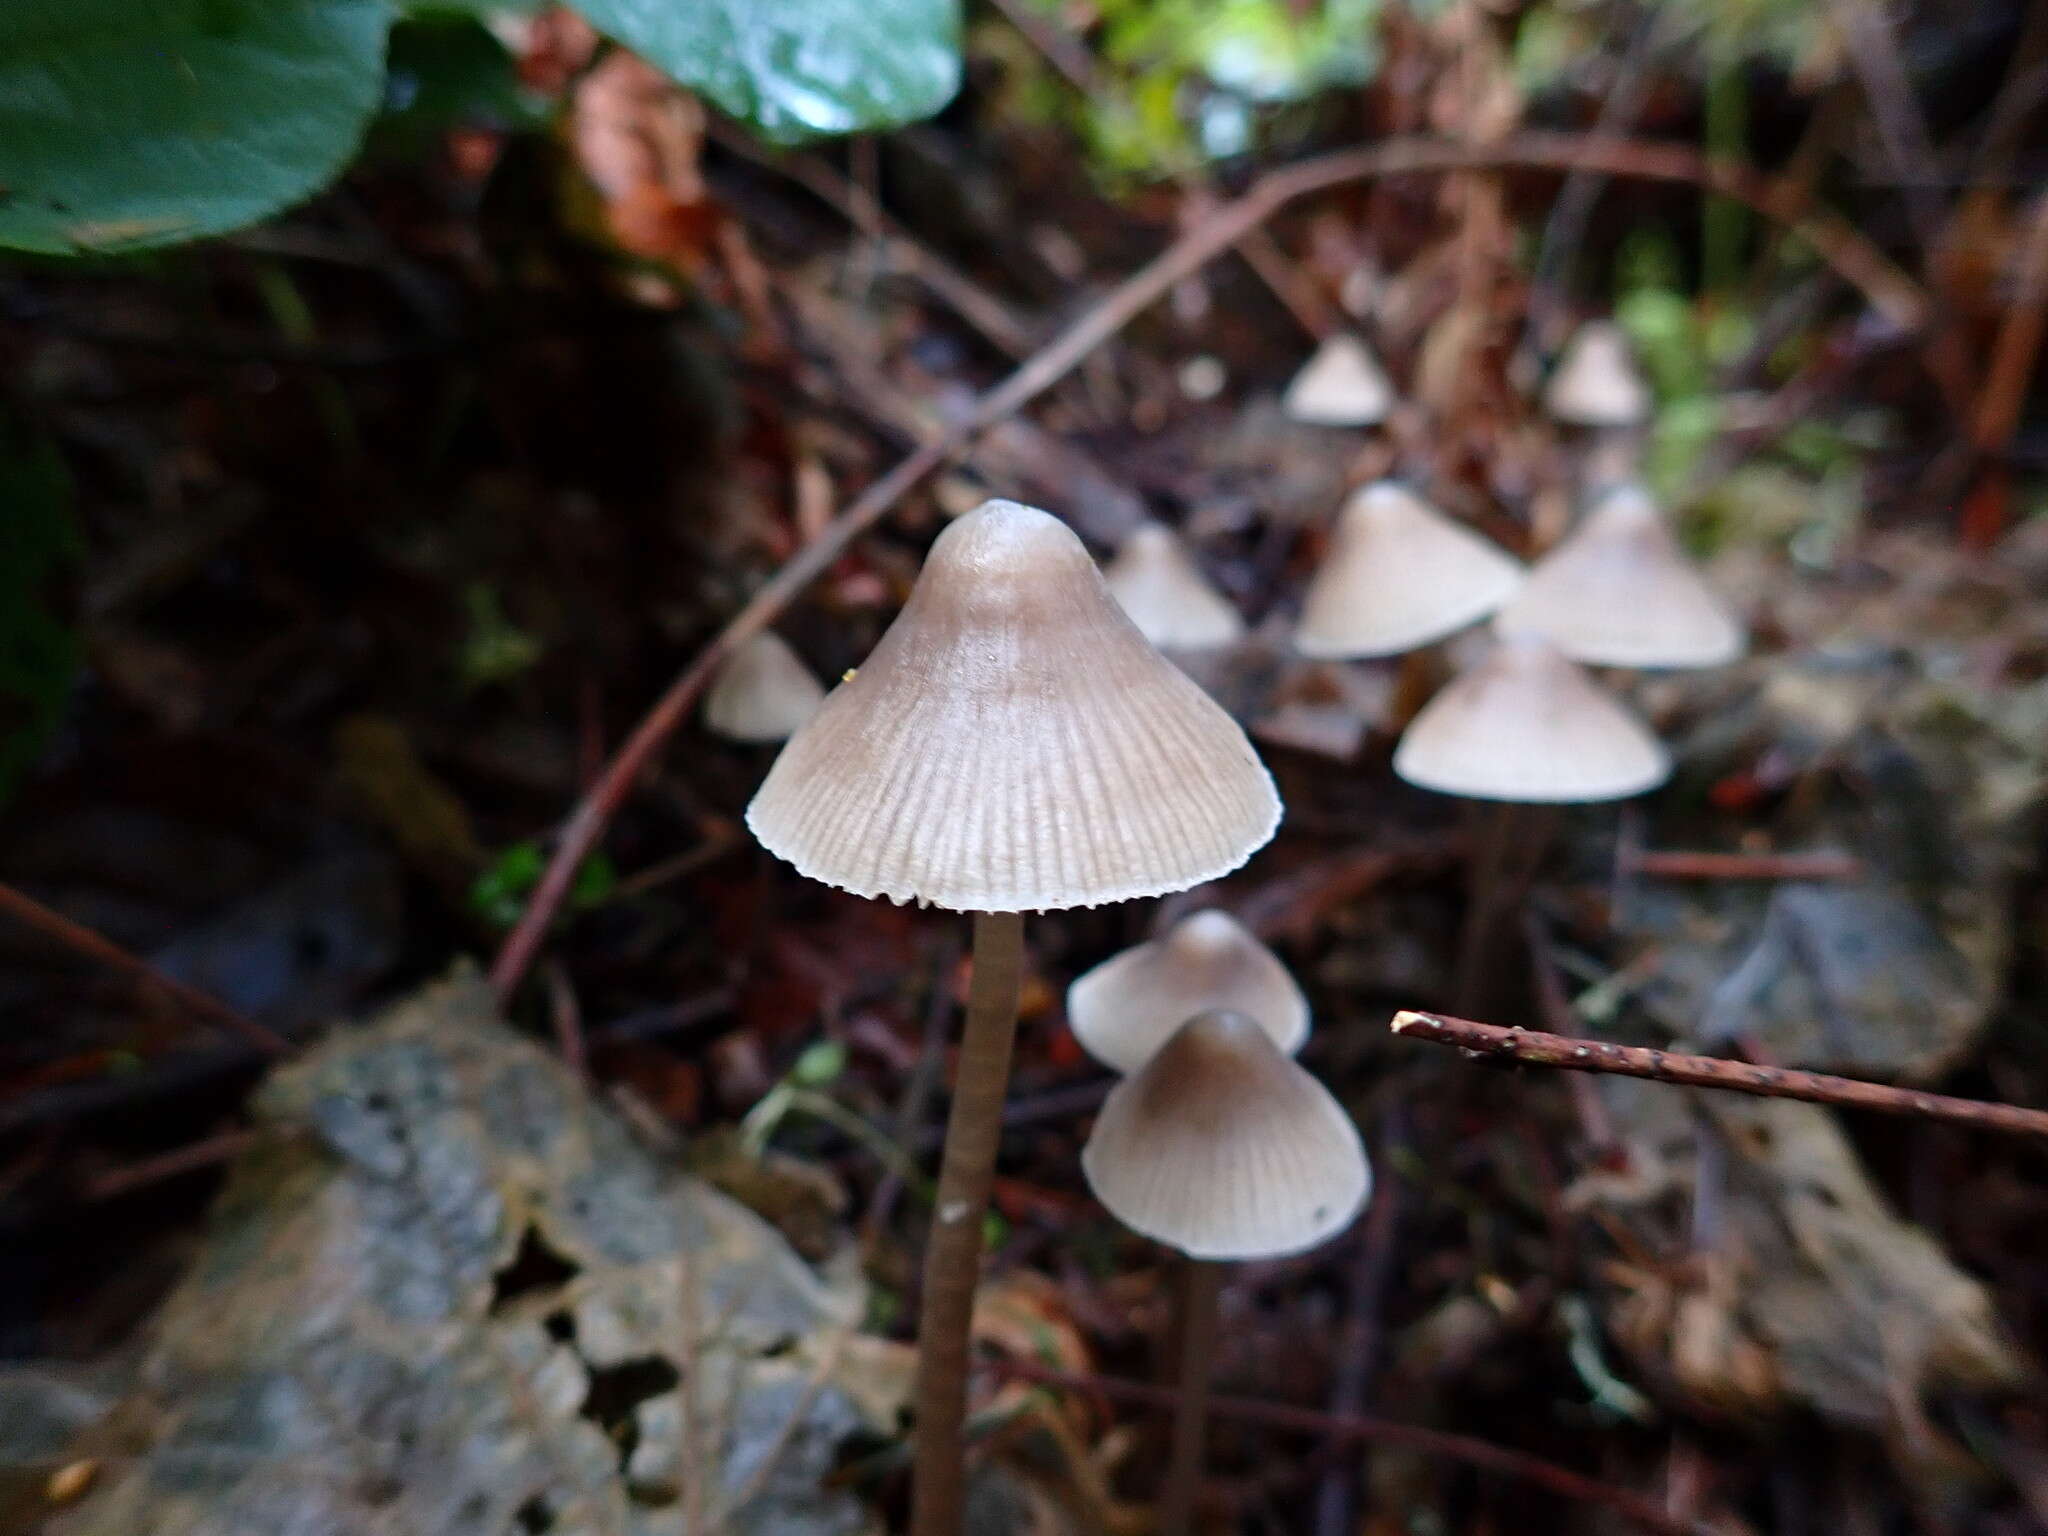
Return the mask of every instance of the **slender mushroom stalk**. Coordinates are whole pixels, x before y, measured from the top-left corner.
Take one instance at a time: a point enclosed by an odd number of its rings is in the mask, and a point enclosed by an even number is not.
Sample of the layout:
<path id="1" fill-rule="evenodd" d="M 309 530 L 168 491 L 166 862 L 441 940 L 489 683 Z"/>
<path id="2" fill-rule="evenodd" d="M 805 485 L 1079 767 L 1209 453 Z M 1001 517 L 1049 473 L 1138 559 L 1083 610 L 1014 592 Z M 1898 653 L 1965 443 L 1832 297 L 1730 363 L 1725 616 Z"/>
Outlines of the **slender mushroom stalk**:
<path id="1" fill-rule="evenodd" d="M 1100 1202 L 1127 1227 L 1187 1254 L 1197 1267 L 1187 1275 L 1179 1408 L 1176 1415 L 1164 1529 L 1172 1536 L 1186 1536 L 1196 1501 L 1204 1416 L 1214 1348 L 1216 1289 L 1224 1262 L 1300 1254 L 1349 1227 L 1370 1193 L 1370 1170 L 1357 1129 L 1333 1097 L 1277 1045 L 1267 1026 L 1238 1012 L 1214 1011 L 1192 1017 L 1105 1100 L 1082 1154 L 1083 1172 Z"/>
<path id="2" fill-rule="evenodd" d="M 1211 1389 L 1220 1297 L 1225 1267 L 1221 1262 L 1189 1258 L 1183 1265 L 1180 1305 L 1180 1351 L 1178 1393 L 1174 1411 L 1168 1473 L 1160 1523 L 1164 1536 L 1185 1536 L 1192 1531 L 1204 1457 L 1208 1400 Z"/>
<path id="3" fill-rule="evenodd" d="M 1461 1007 L 1475 999 L 1489 968 L 1486 959 L 1499 914 L 1534 874 L 1548 828 L 1532 821 L 1531 807 L 1616 800 L 1640 794 L 1662 783 L 1671 771 L 1668 754 L 1647 727 L 1544 639 L 1520 635 L 1508 637 L 1434 698 L 1409 726 L 1396 749 L 1392 766 L 1400 777 L 1422 788 L 1483 802 L 1470 855 L 1471 885 L 1455 983 Z"/>
<path id="4" fill-rule="evenodd" d="M 974 1297 L 1011 1058 L 1023 962 L 1023 918 L 1019 913 L 978 913 L 974 916 L 970 992 L 931 1225 L 924 1257 L 918 1339 L 917 1457 L 916 1508 L 936 1520 L 964 1507 L 966 1395 Z"/>
<path id="5" fill-rule="evenodd" d="M 959 1536 L 965 1495 L 964 1437 L 973 1299 L 1015 1022 L 1024 912 L 1131 900 L 1187 888 L 1234 869 L 1271 836 L 1281 811 L 1270 777 L 1236 724 L 1140 634 L 1112 597 L 1080 540 L 1047 512 L 992 500 L 941 533 L 903 610 L 870 655 L 787 743 L 746 814 L 761 843 L 805 874 L 854 893 L 975 913 L 975 971 L 925 1268 L 925 1312 L 920 1322 L 912 1536 Z"/>

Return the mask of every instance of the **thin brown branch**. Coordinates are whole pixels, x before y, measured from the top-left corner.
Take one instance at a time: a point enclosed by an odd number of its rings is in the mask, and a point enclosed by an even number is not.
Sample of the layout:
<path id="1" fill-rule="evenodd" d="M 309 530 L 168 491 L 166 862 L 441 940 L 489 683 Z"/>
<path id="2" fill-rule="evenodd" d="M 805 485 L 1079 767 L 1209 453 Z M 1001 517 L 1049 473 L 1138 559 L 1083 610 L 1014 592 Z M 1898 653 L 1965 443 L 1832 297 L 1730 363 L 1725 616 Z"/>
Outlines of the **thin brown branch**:
<path id="1" fill-rule="evenodd" d="M 1360 1414 L 1336 1415 L 1313 1409 L 1234 1395 L 1212 1395 L 1207 1403 L 1210 1415 L 1338 1440 L 1403 1446 L 1421 1453 L 1458 1461 L 1534 1484 L 1564 1498 L 1604 1506 L 1659 1536 L 1695 1536 L 1700 1527 L 1668 1517 L 1652 1500 L 1529 1454 L 1474 1437 Z M 1095 1395 L 1140 1406 L 1171 1406 L 1180 1396 L 1175 1389 L 1106 1376 L 1065 1372 L 1011 1357 L 997 1363 L 1006 1375 L 1054 1389 Z"/>
<path id="2" fill-rule="evenodd" d="M 87 927 L 46 906 L 13 887 L 0 882 L 0 909 L 56 942 L 152 988 L 189 1011 L 230 1030 L 267 1055 L 280 1056 L 289 1053 L 289 1044 L 279 1035 L 217 999 L 168 976 L 147 961 Z"/>
<path id="3" fill-rule="evenodd" d="M 501 1000 L 518 988 L 580 868 L 625 800 L 727 655 L 767 627 L 789 602 L 905 496 L 973 443 L 979 435 L 1043 393 L 1182 281 L 1299 197 L 1375 177 L 1489 167 L 1567 172 L 1583 168 L 1623 177 L 1692 183 L 1733 197 L 1790 226 L 1895 326 L 1915 331 L 1929 312 L 1921 288 L 1854 228 L 1745 165 L 1707 157 L 1686 146 L 1553 134 L 1528 134 L 1493 145 L 1473 146 L 1431 139 L 1397 139 L 1308 161 L 1271 173 L 1187 233 L 1113 290 L 982 397 L 973 410 L 874 482 L 774 576 L 673 682 L 614 755 L 562 829 L 548 867 L 493 965 L 492 982 Z"/>
<path id="4" fill-rule="evenodd" d="M 1623 872 L 1668 879 L 1834 881 L 1859 879 L 1865 873 L 1863 863 L 1852 855 L 1828 851 L 1756 853 L 1677 850 L 1639 850 L 1621 853 L 1619 861 Z"/>
<path id="5" fill-rule="evenodd" d="M 1953 1097 L 1810 1072 L 1596 1041 L 1405 1010 L 1394 1017 L 1391 1027 L 1395 1034 L 1534 1065 L 1629 1076 L 1678 1085 L 1728 1090 L 1761 1096 L 1786 1098 L 1974 1127 L 2008 1134 L 2048 1137 L 2048 1111 Z"/>

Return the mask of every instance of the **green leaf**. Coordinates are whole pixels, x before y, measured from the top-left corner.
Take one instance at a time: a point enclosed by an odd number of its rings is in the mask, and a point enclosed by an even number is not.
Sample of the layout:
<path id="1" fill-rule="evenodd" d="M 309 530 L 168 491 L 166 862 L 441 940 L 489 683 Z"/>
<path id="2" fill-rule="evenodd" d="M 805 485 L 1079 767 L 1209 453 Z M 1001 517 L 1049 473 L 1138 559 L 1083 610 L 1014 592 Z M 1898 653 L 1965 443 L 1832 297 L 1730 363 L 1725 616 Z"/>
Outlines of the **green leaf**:
<path id="1" fill-rule="evenodd" d="M 575 0 L 575 7 L 595 26 L 775 143 L 795 143 L 814 136 L 869 131 L 920 120 L 939 111 L 959 89 L 960 71 L 960 0 Z"/>
<path id="2" fill-rule="evenodd" d="M 135 249 L 225 232 L 254 222 L 324 187 L 346 165 L 382 96 L 384 42 L 391 14 L 383 0 L 5 0 L 0 5 L 0 246 L 54 254 Z"/>

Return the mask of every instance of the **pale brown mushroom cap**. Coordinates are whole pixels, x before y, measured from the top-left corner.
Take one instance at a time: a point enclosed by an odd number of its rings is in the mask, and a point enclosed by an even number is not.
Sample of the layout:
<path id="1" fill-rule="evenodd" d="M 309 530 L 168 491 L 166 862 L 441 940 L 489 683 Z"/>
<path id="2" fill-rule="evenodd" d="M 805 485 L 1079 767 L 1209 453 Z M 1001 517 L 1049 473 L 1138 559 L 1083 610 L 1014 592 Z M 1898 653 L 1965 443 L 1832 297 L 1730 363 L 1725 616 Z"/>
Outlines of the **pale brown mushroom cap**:
<path id="1" fill-rule="evenodd" d="M 1184 1023 L 1138 1072 L 1122 1080 L 1107 1096 L 1081 1155 L 1085 1177 L 1099 1201 L 1126 1227 L 1201 1259 L 1232 1260 L 1282 1256 L 1310 1249 L 1351 1223 L 1370 1192 L 1370 1171 L 1357 1128 L 1329 1092 L 1278 1048 L 1262 1025 L 1241 1014 L 1220 1011 L 1203 1014 Z"/>
<path id="2" fill-rule="evenodd" d="M 1649 390 L 1637 367 L 1624 332 L 1611 321 L 1587 321 L 1572 335 L 1544 392 L 1544 405 L 1551 418 L 1568 424 L 1601 427 L 1631 425 L 1647 418 L 1652 404 Z"/>
<path id="3" fill-rule="evenodd" d="M 937 539 L 906 605 L 868 658 L 782 750 L 746 815 L 762 844 L 809 876 L 859 894 L 965 910 L 1024 911 L 1094 905 L 1181 890 L 1235 869 L 1273 834 L 1281 807 L 1271 779 L 1236 722 L 1146 641 L 1112 598 L 1081 542 L 1054 516 L 1013 502 L 992 501 L 956 520 Z"/>
<path id="4" fill-rule="evenodd" d="M 704 724 L 713 732 L 733 740 L 757 743 L 784 741 L 808 720 L 825 698 L 825 690 L 792 649 L 772 631 L 763 631 L 743 643 L 721 664 L 706 693 L 703 709 Z"/>
<path id="5" fill-rule="evenodd" d="M 1208 581 L 1177 534 L 1160 524 L 1146 523 L 1133 530 L 1103 572 L 1108 589 L 1145 638 L 1158 647 L 1187 650 L 1218 648 L 1234 642 L 1244 634 L 1244 621 L 1227 599 Z"/>
<path id="6" fill-rule="evenodd" d="M 1294 644 L 1305 655 L 1329 658 L 1392 655 L 1430 643 L 1486 617 L 1515 591 L 1523 578 L 1522 566 L 1493 543 L 1441 513 L 1398 484 L 1385 480 L 1357 491 L 1339 515 L 1329 553 L 1309 583 Z"/>
<path id="7" fill-rule="evenodd" d="M 1355 335 L 1340 333 L 1330 336 L 1291 381 L 1282 399 L 1283 410 L 1290 419 L 1309 425 L 1339 427 L 1369 426 L 1386 419 L 1395 399 L 1390 381 L 1369 347 Z"/>
<path id="8" fill-rule="evenodd" d="M 1532 569 L 1520 589 L 1497 613 L 1494 626 L 1502 634 L 1532 633 L 1544 636 L 1568 655 L 1584 663 L 1633 668 L 1694 668 L 1725 664 L 1743 653 L 1744 630 L 1684 554 L 1652 499 L 1638 486 L 1614 489 L 1593 506 L 1576 529 Z"/>
<path id="9" fill-rule="evenodd" d="M 1404 732 L 1392 760 L 1396 774 L 1419 787 L 1474 799 L 1540 803 L 1589 803 L 1630 797 L 1660 785 L 1671 771 L 1668 753 L 1647 727 L 1549 643 L 1533 635 L 1508 637 L 1433 697 Z"/>
<path id="10" fill-rule="evenodd" d="M 1073 981 L 1067 996 L 1068 1019 L 1078 1041 L 1099 1061 L 1122 1074 L 1136 1071 L 1186 1020 L 1202 1012 L 1226 1008 L 1255 1019 L 1288 1055 L 1298 1050 L 1308 1034 L 1310 1014 L 1306 999 L 1281 960 L 1231 915 L 1210 908 L 1187 916 L 1159 937 L 1120 952 Z"/>

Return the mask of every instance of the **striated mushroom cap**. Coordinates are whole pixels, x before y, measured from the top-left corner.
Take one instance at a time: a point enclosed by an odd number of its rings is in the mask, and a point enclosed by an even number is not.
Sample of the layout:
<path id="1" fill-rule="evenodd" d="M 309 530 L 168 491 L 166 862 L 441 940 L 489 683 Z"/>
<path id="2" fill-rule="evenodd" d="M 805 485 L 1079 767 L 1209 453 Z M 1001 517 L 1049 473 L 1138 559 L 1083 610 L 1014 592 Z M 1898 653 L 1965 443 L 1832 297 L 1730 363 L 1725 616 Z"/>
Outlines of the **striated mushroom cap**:
<path id="1" fill-rule="evenodd" d="M 1288 418 L 1307 425 L 1338 427 L 1370 426 L 1385 419 L 1395 402 L 1392 386 L 1378 361 L 1363 340 L 1352 334 L 1340 333 L 1327 338 L 1289 384 L 1281 403 Z"/>
<path id="2" fill-rule="evenodd" d="M 1625 334 L 1612 321 L 1587 321 L 1572 335 L 1544 392 L 1544 405 L 1551 418 L 1569 424 L 1596 427 L 1628 426 L 1641 422 L 1650 414 L 1650 392 L 1635 363 Z"/>
<path id="3" fill-rule="evenodd" d="M 1145 523 L 1132 531 L 1103 573 L 1110 592 L 1147 640 L 1159 647 L 1187 650 L 1216 648 L 1230 644 L 1243 636 L 1244 623 L 1234 606 L 1206 579 L 1177 533 L 1157 523 Z"/>
<path id="4" fill-rule="evenodd" d="M 1271 951 L 1228 913 L 1212 909 L 1191 913 L 1158 938 L 1120 952 L 1075 980 L 1068 991 L 1067 1012 L 1077 1040 L 1098 1060 L 1122 1074 L 1136 1071 L 1190 1017 L 1207 1010 L 1228 1009 L 1255 1019 L 1284 1053 L 1293 1054 L 1307 1036 L 1310 1015 L 1307 1001 L 1287 969 Z"/>
<path id="5" fill-rule="evenodd" d="M 866 661 L 782 750 L 746 815 L 761 843 L 808 876 L 859 894 L 965 910 L 1022 911 L 1094 905 L 1181 890 L 1234 869 L 1273 834 L 1281 807 L 1271 779 L 1237 724 L 1145 640 L 1112 597 L 1079 539 L 1054 516 L 997 499 L 958 519 L 937 538 L 906 605 Z"/>
<path id="6" fill-rule="evenodd" d="M 1540 803 L 1589 803 L 1630 797 L 1660 785 L 1671 771 L 1667 752 L 1647 727 L 1549 643 L 1532 635 L 1507 638 L 1429 701 L 1404 732 L 1392 760 L 1396 774 L 1419 787 L 1474 799 Z"/>
<path id="7" fill-rule="evenodd" d="M 1310 582 L 1294 644 L 1303 655 L 1328 658 L 1392 655 L 1431 643 L 1487 616 L 1515 591 L 1523 578 L 1522 566 L 1493 543 L 1441 513 L 1397 483 L 1382 480 L 1357 492 L 1340 513 L 1329 554 Z"/>
<path id="8" fill-rule="evenodd" d="M 703 706 L 703 721 L 712 732 L 736 741 L 759 743 L 787 740 L 814 713 L 825 697 L 824 689 L 792 649 L 775 633 L 764 630 L 741 645 L 723 662 L 711 682 Z"/>
<path id="9" fill-rule="evenodd" d="M 1631 668 L 1695 668 L 1726 664 L 1743 653 L 1744 631 L 1682 551 L 1648 493 L 1634 485 L 1616 488 L 1594 505 L 1575 530 L 1533 568 L 1523 586 L 1497 613 L 1494 626 L 1502 634 L 1539 634 L 1582 663 Z"/>
<path id="10" fill-rule="evenodd" d="M 1218 1010 L 1197 1016 L 1181 1026 L 1138 1072 L 1118 1083 L 1104 1102 L 1081 1156 L 1084 1173 L 1096 1197 L 1118 1220 L 1138 1232 L 1201 1259 L 1228 1260 L 1284 1256 L 1313 1247 L 1348 1226 L 1370 1193 L 1370 1172 L 1357 1128 L 1326 1089 L 1282 1052 L 1262 1025 L 1241 1014 Z"/>

